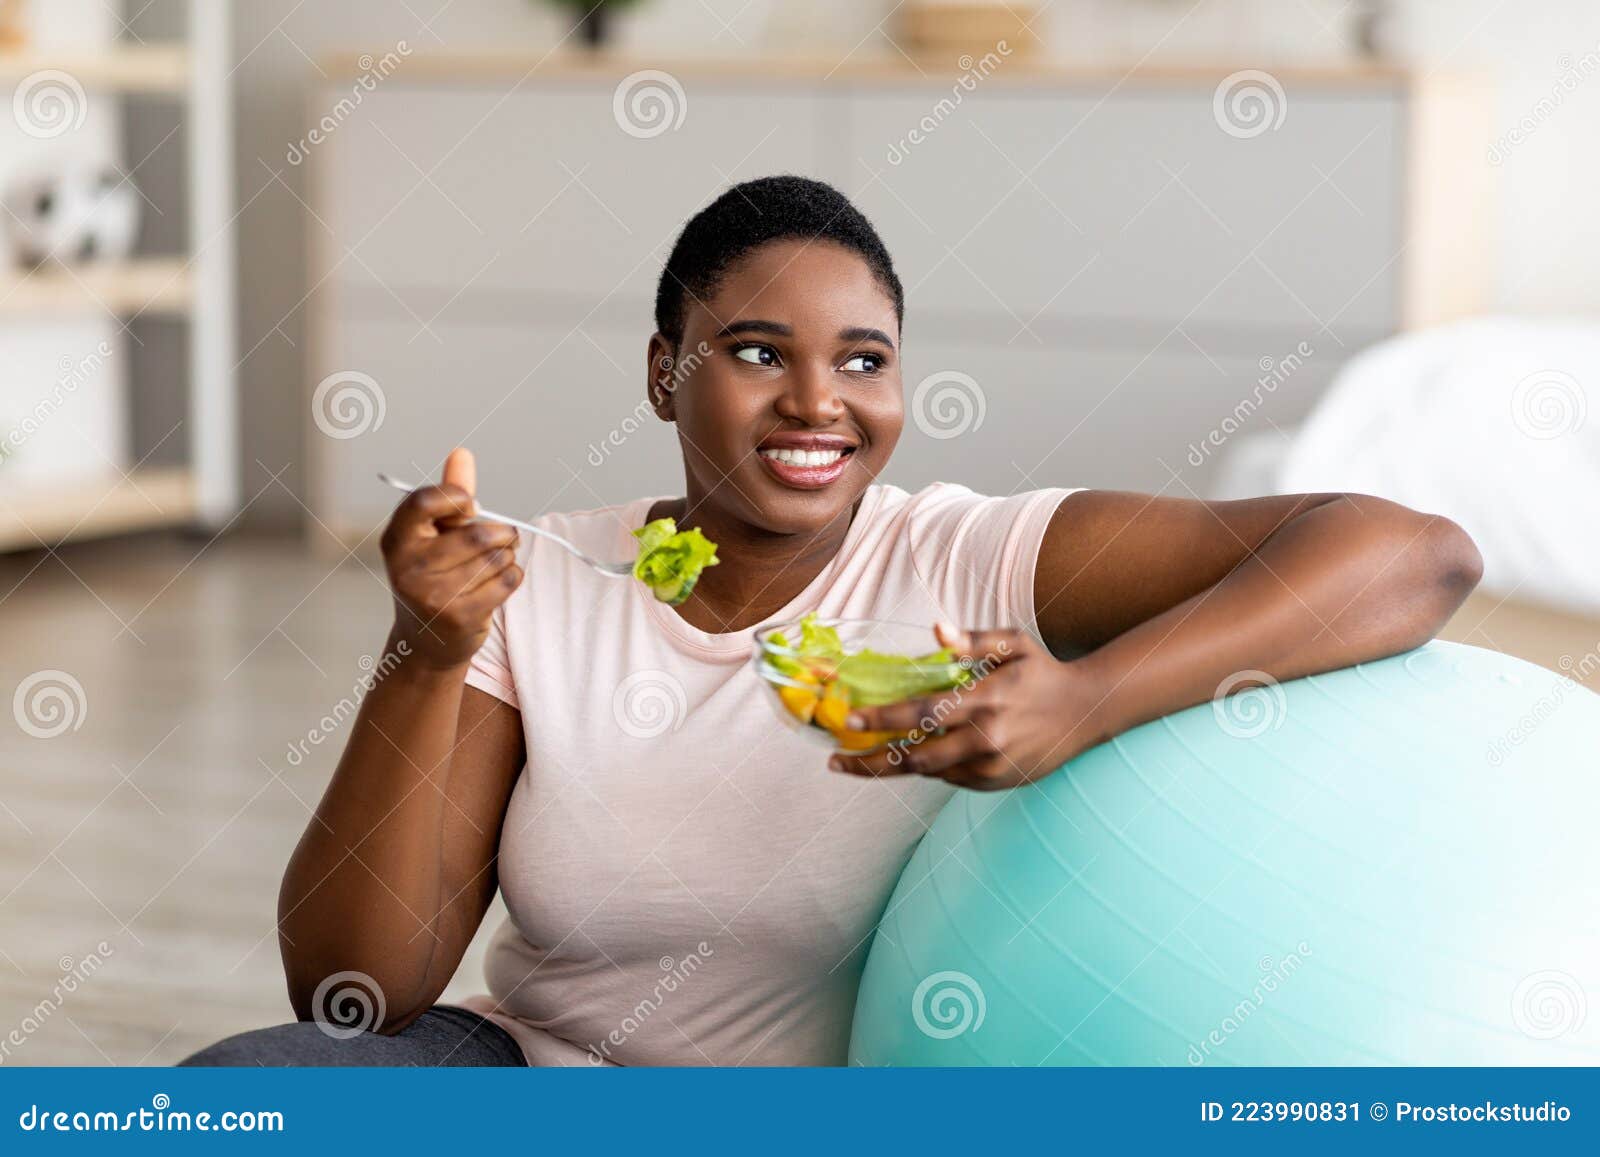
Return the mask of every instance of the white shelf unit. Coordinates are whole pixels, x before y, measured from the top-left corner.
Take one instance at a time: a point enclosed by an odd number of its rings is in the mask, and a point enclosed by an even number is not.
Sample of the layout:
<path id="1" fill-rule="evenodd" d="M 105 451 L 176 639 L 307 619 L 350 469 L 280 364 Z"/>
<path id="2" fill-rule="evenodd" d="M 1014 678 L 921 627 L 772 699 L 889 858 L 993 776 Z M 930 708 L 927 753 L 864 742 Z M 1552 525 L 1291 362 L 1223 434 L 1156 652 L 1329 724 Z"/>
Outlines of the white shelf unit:
<path id="1" fill-rule="evenodd" d="M 223 528 L 238 509 L 238 448 L 236 378 L 236 275 L 229 5 L 209 0 L 189 0 L 185 41 L 159 44 L 115 43 L 80 50 L 0 52 L 0 95 L 10 99 L 19 86 L 38 73 L 57 70 L 72 77 L 93 102 L 97 95 L 179 101 L 186 127 L 187 253 L 141 257 L 119 263 L 0 272 L 0 327 L 31 326 L 89 318 L 115 319 L 120 340 L 127 340 L 126 326 L 138 318 L 177 319 L 186 324 L 189 373 L 182 426 L 189 451 L 184 465 L 108 469 L 103 477 L 51 484 L 0 486 L 0 552 L 161 527 Z"/>

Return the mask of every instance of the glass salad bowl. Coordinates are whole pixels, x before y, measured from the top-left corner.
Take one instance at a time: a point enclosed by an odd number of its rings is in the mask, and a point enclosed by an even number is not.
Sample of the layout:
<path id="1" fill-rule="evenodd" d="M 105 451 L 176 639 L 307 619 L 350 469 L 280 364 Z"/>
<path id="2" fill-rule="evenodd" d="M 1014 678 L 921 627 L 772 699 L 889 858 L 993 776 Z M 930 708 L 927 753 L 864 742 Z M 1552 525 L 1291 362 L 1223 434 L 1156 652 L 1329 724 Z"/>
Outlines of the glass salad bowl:
<path id="1" fill-rule="evenodd" d="M 852 708 L 878 706 L 968 686 L 976 679 L 968 664 L 957 661 L 949 650 L 939 649 L 931 627 L 882 620 L 828 620 L 809 615 L 803 619 L 756 632 L 753 661 L 755 671 L 769 687 L 779 716 L 787 725 L 833 749 L 860 755 L 908 738 L 908 732 L 856 731 L 845 726 Z"/>

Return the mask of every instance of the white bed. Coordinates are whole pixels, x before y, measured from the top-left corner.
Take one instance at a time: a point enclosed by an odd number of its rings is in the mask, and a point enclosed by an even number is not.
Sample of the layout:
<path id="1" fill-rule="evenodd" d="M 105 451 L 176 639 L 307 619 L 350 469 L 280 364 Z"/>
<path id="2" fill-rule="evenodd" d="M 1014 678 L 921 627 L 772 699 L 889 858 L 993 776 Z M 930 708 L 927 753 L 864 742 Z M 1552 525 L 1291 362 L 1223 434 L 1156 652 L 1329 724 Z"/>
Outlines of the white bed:
<path id="1" fill-rule="evenodd" d="M 1238 437 L 1228 449 L 1213 496 L 1336 490 L 1376 494 L 1457 520 L 1472 534 L 1485 558 L 1484 588 L 1453 625 L 1453 636 L 1522 655 L 1553 666 L 1577 661 L 1600 645 L 1600 408 L 1600 345 L 1600 323 L 1498 318 L 1459 323 L 1389 341 L 1351 360 L 1300 429 Z"/>

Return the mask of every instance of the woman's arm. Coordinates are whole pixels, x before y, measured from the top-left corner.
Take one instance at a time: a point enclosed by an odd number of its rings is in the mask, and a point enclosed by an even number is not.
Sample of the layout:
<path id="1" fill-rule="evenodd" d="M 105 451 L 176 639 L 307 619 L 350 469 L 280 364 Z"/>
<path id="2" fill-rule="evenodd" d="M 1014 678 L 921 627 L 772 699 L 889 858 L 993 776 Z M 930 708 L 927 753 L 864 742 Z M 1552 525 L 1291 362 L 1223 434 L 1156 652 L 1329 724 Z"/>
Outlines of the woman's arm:
<path id="1" fill-rule="evenodd" d="M 515 532 L 467 522 L 472 505 L 470 464 L 453 458 L 445 486 L 420 489 L 402 504 L 384 537 L 384 552 L 397 602 L 396 624 L 385 653 L 405 657 L 367 694 L 336 772 L 291 860 L 281 888 L 279 907 L 280 946 L 293 1007 L 299 1018 L 328 1017 L 332 1010 L 314 1007 L 318 986 L 339 972 L 363 972 L 383 994 L 383 1031 L 397 1031 L 430 1007 L 449 981 L 496 891 L 495 859 L 502 819 L 525 754 L 519 712 L 494 697 L 464 685 L 467 665 L 486 635 L 491 615 L 522 579 L 514 560 Z"/>
<path id="2" fill-rule="evenodd" d="M 1456 524 L 1378 499 L 1352 495 L 1302 495 L 1215 504 L 1108 492 L 1080 492 L 1063 501 L 1043 538 L 1035 578 L 1036 621 L 1052 656 L 1020 630 L 965 633 L 943 626 L 940 637 L 988 673 L 972 691 L 856 713 L 866 730 L 943 729 L 904 752 L 835 760 L 836 769 L 857 774 L 918 773 L 980 788 L 1006 787 L 1047 773 L 1079 752 L 1139 724 L 1213 697 L 1240 678 L 1284 680 L 1397 653 L 1431 639 L 1478 582 L 1482 563 L 1471 540 Z"/>
<path id="3" fill-rule="evenodd" d="M 1036 621 L 1047 644 L 1056 655 L 1078 655 L 1105 691 L 1100 731 L 1108 735 L 1212 697 L 1229 677 L 1252 670 L 1281 681 L 1399 653 L 1430 640 L 1472 591 L 1481 576 L 1481 558 L 1467 533 L 1448 519 L 1416 512 L 1388 501 L 1360 495 L 1300 495 L 1215 503 L 1087 491 L 1062 502 L 1042 542 L 1035 581 Z"/>

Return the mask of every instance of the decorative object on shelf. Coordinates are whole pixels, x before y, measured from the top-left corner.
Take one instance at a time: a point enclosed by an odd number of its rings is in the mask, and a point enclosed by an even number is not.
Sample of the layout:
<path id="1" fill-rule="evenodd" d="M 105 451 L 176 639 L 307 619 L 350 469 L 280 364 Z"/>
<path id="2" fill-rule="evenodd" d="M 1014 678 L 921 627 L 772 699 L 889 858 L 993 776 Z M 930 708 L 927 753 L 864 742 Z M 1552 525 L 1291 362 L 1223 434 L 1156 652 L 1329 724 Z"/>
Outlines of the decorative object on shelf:
<path id="1" fill-rule="evenodd" d="M 25 46 L 27 41 L 26 0 L 0 0 L 0 52 L 19 50 Z"/>
<path id="2" fill-rule="evenodd" d="M 942 3 L 929 0 L 909 0 L 898 9 L 896 41 L 908 54 L 940 60 L 979 57 L 999 51 L 998 45 L 1005 44 L 1004 56 L 1033 54 L 1041 45 L 1036 23 L 1042 14 L 1038 5 L 1019 3 Z"/>
<path id="3" fill-rule="evenodd" d="M 67 264 L 96 261 L 122 261 L 131 256 L 137 243 L 143 212 L 138 193 L 127 179 L 111 167 L 71 170 L 21 181 L 6 192 L 6 226 L 17 260 L 32 267 L 51 259 Z"/>
<path id="4" fill-rule="evenodd" d="M 583 44 L 591 51 L 598 51 L 604 48 L 609 38 L 612 16 L 619 10 L 635 2 L 635 0 L 547 0 L 559 7 L 577 12 L 576 31 Z"/>
<path id="5" fill-rule="evenodd" d="M 1353 45 L 1358 56 L 1367 60 L 1381 60 L 1390 57 L 1392 46 L 1391 39 L 1394 10 L 1393 0 L 1356 0 L 1352 17 L 1352 31 Z"/>

